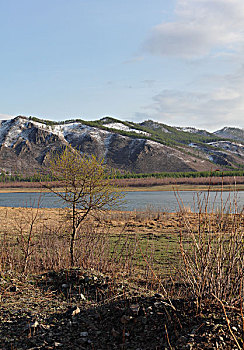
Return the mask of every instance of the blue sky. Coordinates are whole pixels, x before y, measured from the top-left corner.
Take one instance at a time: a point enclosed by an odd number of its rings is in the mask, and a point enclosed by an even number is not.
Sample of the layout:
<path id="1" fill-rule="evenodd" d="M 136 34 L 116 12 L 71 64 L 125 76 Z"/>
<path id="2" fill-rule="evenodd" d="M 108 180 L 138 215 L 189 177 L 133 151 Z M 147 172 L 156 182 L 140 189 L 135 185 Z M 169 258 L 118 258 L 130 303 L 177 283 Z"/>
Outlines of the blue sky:
<path id="1" fill-rule="evenodd" d="M 244 4 L 243 0 L 96 0 L 0 0 L 0 115 L 1 119 L 17 115 L 30 115 L 53 120 L 63 120 L 73 118 L 92 120 L 108 115 L 125 120 L 141 121 L 147 119 L 153 119 L 170 125 L 181 126 L 193 126 L 214 131 L 224 126 L 244 127 Z"/>

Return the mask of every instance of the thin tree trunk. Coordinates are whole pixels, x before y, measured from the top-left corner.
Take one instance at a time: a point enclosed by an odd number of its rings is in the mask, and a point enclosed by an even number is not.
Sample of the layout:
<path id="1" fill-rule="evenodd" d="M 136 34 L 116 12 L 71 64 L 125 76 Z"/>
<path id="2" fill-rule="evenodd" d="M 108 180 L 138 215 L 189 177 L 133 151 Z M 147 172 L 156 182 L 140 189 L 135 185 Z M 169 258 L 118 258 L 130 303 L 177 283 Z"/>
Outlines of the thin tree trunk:
<path id="1" fill-rule="evenodd" d="M 71 267 L 75 266 L 74 265 L 74 249 L 76 234 L 76 204 L 74 201 L 72 208 L 72 232 L 70 246 L 70 259 Z"/>

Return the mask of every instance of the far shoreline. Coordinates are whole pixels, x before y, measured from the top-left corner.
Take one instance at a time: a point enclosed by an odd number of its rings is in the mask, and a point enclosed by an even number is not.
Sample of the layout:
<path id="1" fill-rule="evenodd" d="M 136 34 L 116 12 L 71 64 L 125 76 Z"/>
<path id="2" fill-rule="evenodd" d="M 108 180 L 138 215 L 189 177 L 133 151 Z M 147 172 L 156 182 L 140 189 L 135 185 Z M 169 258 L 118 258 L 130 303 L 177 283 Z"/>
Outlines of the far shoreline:
<path id="1" fill-rule="evenodd" d="M 190 191 L 194 192 L 209 191 L 211 192 L 216 191 L 220 192 L 221 191 L 229 191 L 233 192 L 244 191 L 244 184 L 230 185 L 195 185 L 177 184 L 167 185 L 143 186 L 136 186 L 118 187 L 119 190 L 123 192 L 139 192 L 170 191 L 180 192 L 183 191 Z M 45 193 L 52 192 L 48 189 L 43 187 L 22 187 L 13 186 L 15 187 L 8 186 L 10 187 L 0 187 L 0 193 Z M 63 191 L 63 188 L 55 188 L 55 190 Z"/>

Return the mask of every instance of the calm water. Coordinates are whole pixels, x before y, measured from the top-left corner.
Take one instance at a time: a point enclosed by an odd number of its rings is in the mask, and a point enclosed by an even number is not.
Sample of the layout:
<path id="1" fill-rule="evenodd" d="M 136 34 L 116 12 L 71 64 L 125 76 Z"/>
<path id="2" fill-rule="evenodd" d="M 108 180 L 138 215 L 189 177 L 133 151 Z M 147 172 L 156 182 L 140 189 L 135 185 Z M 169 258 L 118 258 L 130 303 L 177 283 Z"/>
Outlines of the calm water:
<path id="1" fill-rule="evenodd" d="M 142 210 L 149 207 L 155 209 L 172 212 L 176 211 L 180 208 L 174 192 L 170 191 L 140 191 L 138 192 L 125 192 L 125 202 L 120 208 L 124 210 Z M 13 207 L 32 207 L 53 208 L 61 208 L 65 206 L 53 193 L 45 193 L 40 195 L 40 193 L 0 193 L 0 206 Z M 221 205 L 227 210 L 229 210 L 230 204 L 232 205 L 235 200 L 240 211 L 244 205 L 244 191 L 236 194 L 227 192 L 219 193 L 221 192 L 211 192 L 208 202 L 208 211 L 219 209 L 221 209 Z M 197 194 L 192 191 L 179 191 L 180 199 L 186 208 L 190 208 L 196 211 L 201 203 L 206 203 L 206 199 L 208 195 L 207 192 L 200 192 Z"/>

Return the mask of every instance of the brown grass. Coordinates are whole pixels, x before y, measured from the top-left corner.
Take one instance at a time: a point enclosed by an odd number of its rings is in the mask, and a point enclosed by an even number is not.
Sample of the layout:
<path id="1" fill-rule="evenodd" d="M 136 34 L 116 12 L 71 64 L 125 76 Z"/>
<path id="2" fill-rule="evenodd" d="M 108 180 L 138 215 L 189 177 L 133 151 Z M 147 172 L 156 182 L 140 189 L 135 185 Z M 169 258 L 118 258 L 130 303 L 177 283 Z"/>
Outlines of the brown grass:
<path id="1" fill-rule="evenodd" d="M 197 186 L 202 186 L 200 185 L 209 186 L 219 186 L 226 185 L 224 186 L 243 185 L 244 183 L 244 176 L 239 176 L 237 177 L 215 177 L 207 178 L 203 177 L 197 178 L 163 178 L 159 179 L 155 178 L 144 178 L 132 179 L 134 178 L 128 179 L 117 179 L 116 182 L 117 185 L 122 188 L 129 187 L 143 187 L 164 186 L 168 186 L 183 185 L 190 186 L 188 185 Z"/>
<path id="2" fill-rule="evenodd" d="M 200 300 L 212 294 L 221 299 L 225 298 L 238 299 L 240 286 L 238 281 L 243 278 L 244 260 L 243 244 L 244 238 L 244 213 L 238 213 L 232 205 L 233 213 L 225 212 L 225 204 L 222 211 L 218 213 L 210 213 L 206 211 L 207 205 L 201 202 L 198 214 L 185 209 L 179 198 L 179 205 L 180 209 L 178 213 L 170 213 L 150 210 L 129 212 L 115 211 L 107 212 L 97 220 L 87 220 L 79 232 L 76 244 L 76 252 L 75 261 L 77 266 L 87 269 L 93 268 L 102 272 L 108 272 L 119 276 L 123 275 L 155 288 L 160 288 L 162 280 L 171 280 L 172 285 L 180 280 L 190 294 Z M 1 250 L 0 267 L 2 271 L 9 270 L 31 273 L 40 273 L 50 270 L 69 268 L 69 261 L 68 257 L 70 224 L 67 220 L 67 210 L 63 209 L 21 208 L 0 208 L 1 233 L 0 231 Z"/>
<path id="3" fill-rule="evenodd" d="M 243 309 L 244 285 L 244 212 L 237 212 L 237 204 L 235 200 L 231 203 L 222 203 L 222 209 L 218 212 L 207 212 L 209 196 L 205 196 L 205 202 L 199 201 L 198 213 L 193 213 L 185 208 L 180 197 L 178 193 L 179 213 L 170 213 L 150 210 L 127 212 L 115 211 L 107 212 L 96 220 L 87 220 L 79 231 L 76 243 L 75 264 L 79 268 L 89 270 L 93 269 L 100 272 L 109 274 L 114 281 L 135 283 L 136 286 L 162 293 L 167 299 L 179 297 L 192 298 L 197 301 L 198 308 L 201 309 L 202 302 L 211 299 L 211 302 L 219 303 L 225 312 L 226 320 L 229 327 L 229 320 L 226 311 L 227 307 L 234 307 L 240 311 L 242 325 L 244 328 Z M 68 255 L 69 247 L 69 232 L 71 228 L 67 219 L 67 211 L 63 209 L 0 208 L 0 274 L 20 272 L 25 275 L 43 273 L 51 270 L 58 271 L 70 268 Z M 234 340 L 237 346 L 243 343 L 243 338 Z"/>
<path id="4" fill-rule="evenodd" d="M 140 178 L 122 179 L 118 179 L 114 180 L 115 185 L 121 188 L 130 190 L 130 188 L 137 189 L 156 188 L 159 190 L 169 190 L 176 186 L 180 186 L 182 190 L 183 189 L 194 190 L 200 186 L 204 186 L 205 189 L 209 189 L 209 186 L 211 186 L 211 190 L 222 189 L 223 191 L 223 186 L 226 187 L 226 190 L 233 189 L 233 185 L 237 190 L 244 190 L 244 176 L 238 176 L 234 177 L 228 176 L 230 177 L 215 177 L 207 178 L 203 177 L 197 178 L 164 178 L 158 179 L 153 177 L 149 178 Z M 0 182 L 0 192 L 11 191 L 27 191 L 46 190 L 45 186 L 49 183 L 45 182 L 42 183 L 38 182 Z M 52 182 L 52 186 L 59 186 L 58 182 Z"/>

